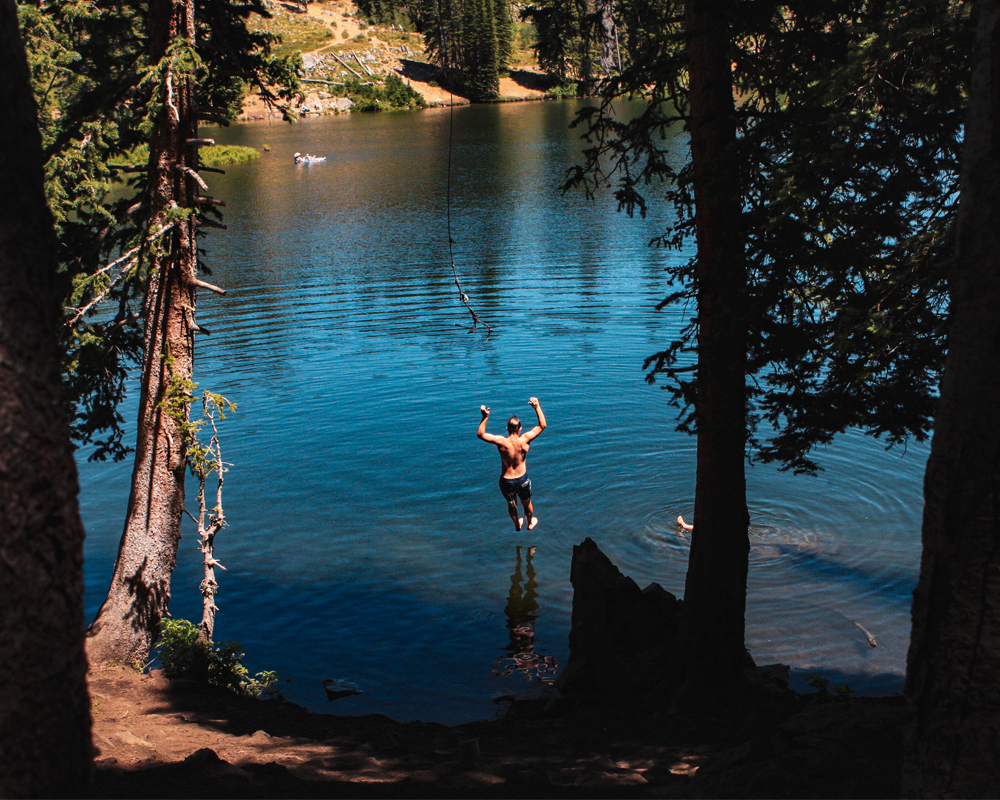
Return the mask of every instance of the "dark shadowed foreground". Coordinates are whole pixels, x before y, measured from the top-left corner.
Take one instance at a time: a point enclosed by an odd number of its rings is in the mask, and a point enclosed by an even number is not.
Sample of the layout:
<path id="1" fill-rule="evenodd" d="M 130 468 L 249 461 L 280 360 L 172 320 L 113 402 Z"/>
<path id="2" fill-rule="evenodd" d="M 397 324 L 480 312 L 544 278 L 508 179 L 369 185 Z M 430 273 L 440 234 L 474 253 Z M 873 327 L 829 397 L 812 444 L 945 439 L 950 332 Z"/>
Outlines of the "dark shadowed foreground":
<path id="1" fill-rule="evenodd" d="M 891 797 L 899 794 L 900 735 L 904 714 L 901 699 L 820 700 L 787 694 L 697 715 L 562 708 L 546 716 L 543 701 L 522 703 L 503 719 L 453 727 L 419 722 L 399 723 L 382 716 L 346 717 L 312 713 L 290 703 L 246 700 L 118 667 L 92 670 L 90 678 L 97 766 L 93 795 L 102 797 Z"/>
<path id="2" fill-rule="evenodd" d="M 0 3 L 0 183 L 5 188 L 0 194 L 0 797 L 71 797 L 79 793 L 90 773 L 90 725 L 84 679 L 86 664 L 82 638 L 83 554 L 84 533 L 77 506 L 77 480 L 60 382 L 57 340 L 60 288 L 57 272 L 52 218 L 46 206 L 41 140 L 15 3 L 5 0 Z"/>

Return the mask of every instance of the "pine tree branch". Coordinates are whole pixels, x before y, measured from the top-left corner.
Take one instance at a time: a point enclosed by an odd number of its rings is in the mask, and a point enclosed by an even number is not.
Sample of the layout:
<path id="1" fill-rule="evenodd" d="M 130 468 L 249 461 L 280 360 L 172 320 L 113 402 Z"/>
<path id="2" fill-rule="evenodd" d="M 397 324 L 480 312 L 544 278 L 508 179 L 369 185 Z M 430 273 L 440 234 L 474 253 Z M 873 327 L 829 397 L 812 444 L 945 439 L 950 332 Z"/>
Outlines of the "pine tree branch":
<path id="1" fill-rule="evenodd" d="M 85 305 L 75 310 L 77 313 L 64 324 L 69 328 L 104 299 L 110 291 L 138 261 L 138 258 L 132 258 L 151 243 L 176 226 L 176 223 L 170 223 L 149 236 L 140 244 L 130 250 L 118 259 L 103 267 L 87 278 L 82 285 L 90 282 L 100 275 L 109 271 L 122 262 L 127 261 L 125 266 L 106 288 Z"/>

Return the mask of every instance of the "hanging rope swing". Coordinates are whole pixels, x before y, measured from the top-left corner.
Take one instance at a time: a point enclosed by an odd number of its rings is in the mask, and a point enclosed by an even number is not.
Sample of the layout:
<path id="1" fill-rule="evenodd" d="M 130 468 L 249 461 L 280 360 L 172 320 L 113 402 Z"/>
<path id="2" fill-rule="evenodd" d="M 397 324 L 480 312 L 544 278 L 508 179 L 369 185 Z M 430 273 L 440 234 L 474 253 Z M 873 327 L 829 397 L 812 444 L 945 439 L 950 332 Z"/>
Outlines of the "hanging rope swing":
<path id="1" fill-rule="evenodd" d="M 447 229 L 449 256 L 454 278 L 454 283 L 458 291 L 460 300 L 469 312 L 473 322 L 469 327 L 455 322 L 455 326 L 466 328 L 469 333 L 474 332 L 480 324 L 487 329 L 487 340 L 493 331 L 493 327 L 484 321 L 480 317 L 470 304 L 468 295 L 464 291 L 460 282 L 454 256 L 454 240 L 452 235 L 451 212 L 451 177 L 454 119 L 454 95 L 449 91 L 450 99 L 448 156 L 447 169 L 447 197 L 446 201 L 447 219 Z"/>

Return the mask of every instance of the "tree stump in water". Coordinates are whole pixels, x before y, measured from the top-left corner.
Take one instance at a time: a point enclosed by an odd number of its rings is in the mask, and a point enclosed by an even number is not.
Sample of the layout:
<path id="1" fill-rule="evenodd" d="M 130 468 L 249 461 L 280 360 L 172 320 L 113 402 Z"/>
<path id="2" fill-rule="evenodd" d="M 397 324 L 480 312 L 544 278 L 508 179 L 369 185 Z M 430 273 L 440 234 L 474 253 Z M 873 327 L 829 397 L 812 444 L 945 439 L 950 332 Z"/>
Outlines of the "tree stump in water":
<path id="1" fill-rule="evenodd" d="M 561 692 L 581 702 L 604 700 L 621 701 L 632 698 L 637 700 L 654 688 L 662 678 L 672 650 L 677 631 L 682 602 L 654 582 L 641 591 L 634 580 L 622 574 L 589 536 L 583 543 L 573 548 L 571 579 L 574 589 L 569 659 L 555 685 Z"/>

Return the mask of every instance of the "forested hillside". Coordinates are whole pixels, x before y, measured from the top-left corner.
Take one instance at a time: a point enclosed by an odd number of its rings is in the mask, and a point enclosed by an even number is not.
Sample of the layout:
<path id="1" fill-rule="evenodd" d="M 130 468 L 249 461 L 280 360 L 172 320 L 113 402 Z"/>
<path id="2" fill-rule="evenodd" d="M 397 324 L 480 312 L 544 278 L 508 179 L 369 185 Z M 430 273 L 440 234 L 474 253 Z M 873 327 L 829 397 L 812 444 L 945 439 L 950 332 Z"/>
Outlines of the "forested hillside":
<path id="1" fill-rule="evenodd" d="M 611 0 L 547 0 L 535 3 L 512 3 L 507 0 L 423 0 L 416 2 L 385 0 L 362 0 L 359 5 L 360 12 L 373 22 L 396 24 L 419 31 L 424 38 L 427 51 L 441 71 L 446 81 L 460 88 L 475 100 L 495 99 L 499 92 L 499 79 L 513 67 L 523 65 L 528 58 L 550 76 L 559 93 L 575 94 L 593 92 L 599 79 L 611 76 L 622 68 L 622 53 L 614 4 Z"/>

